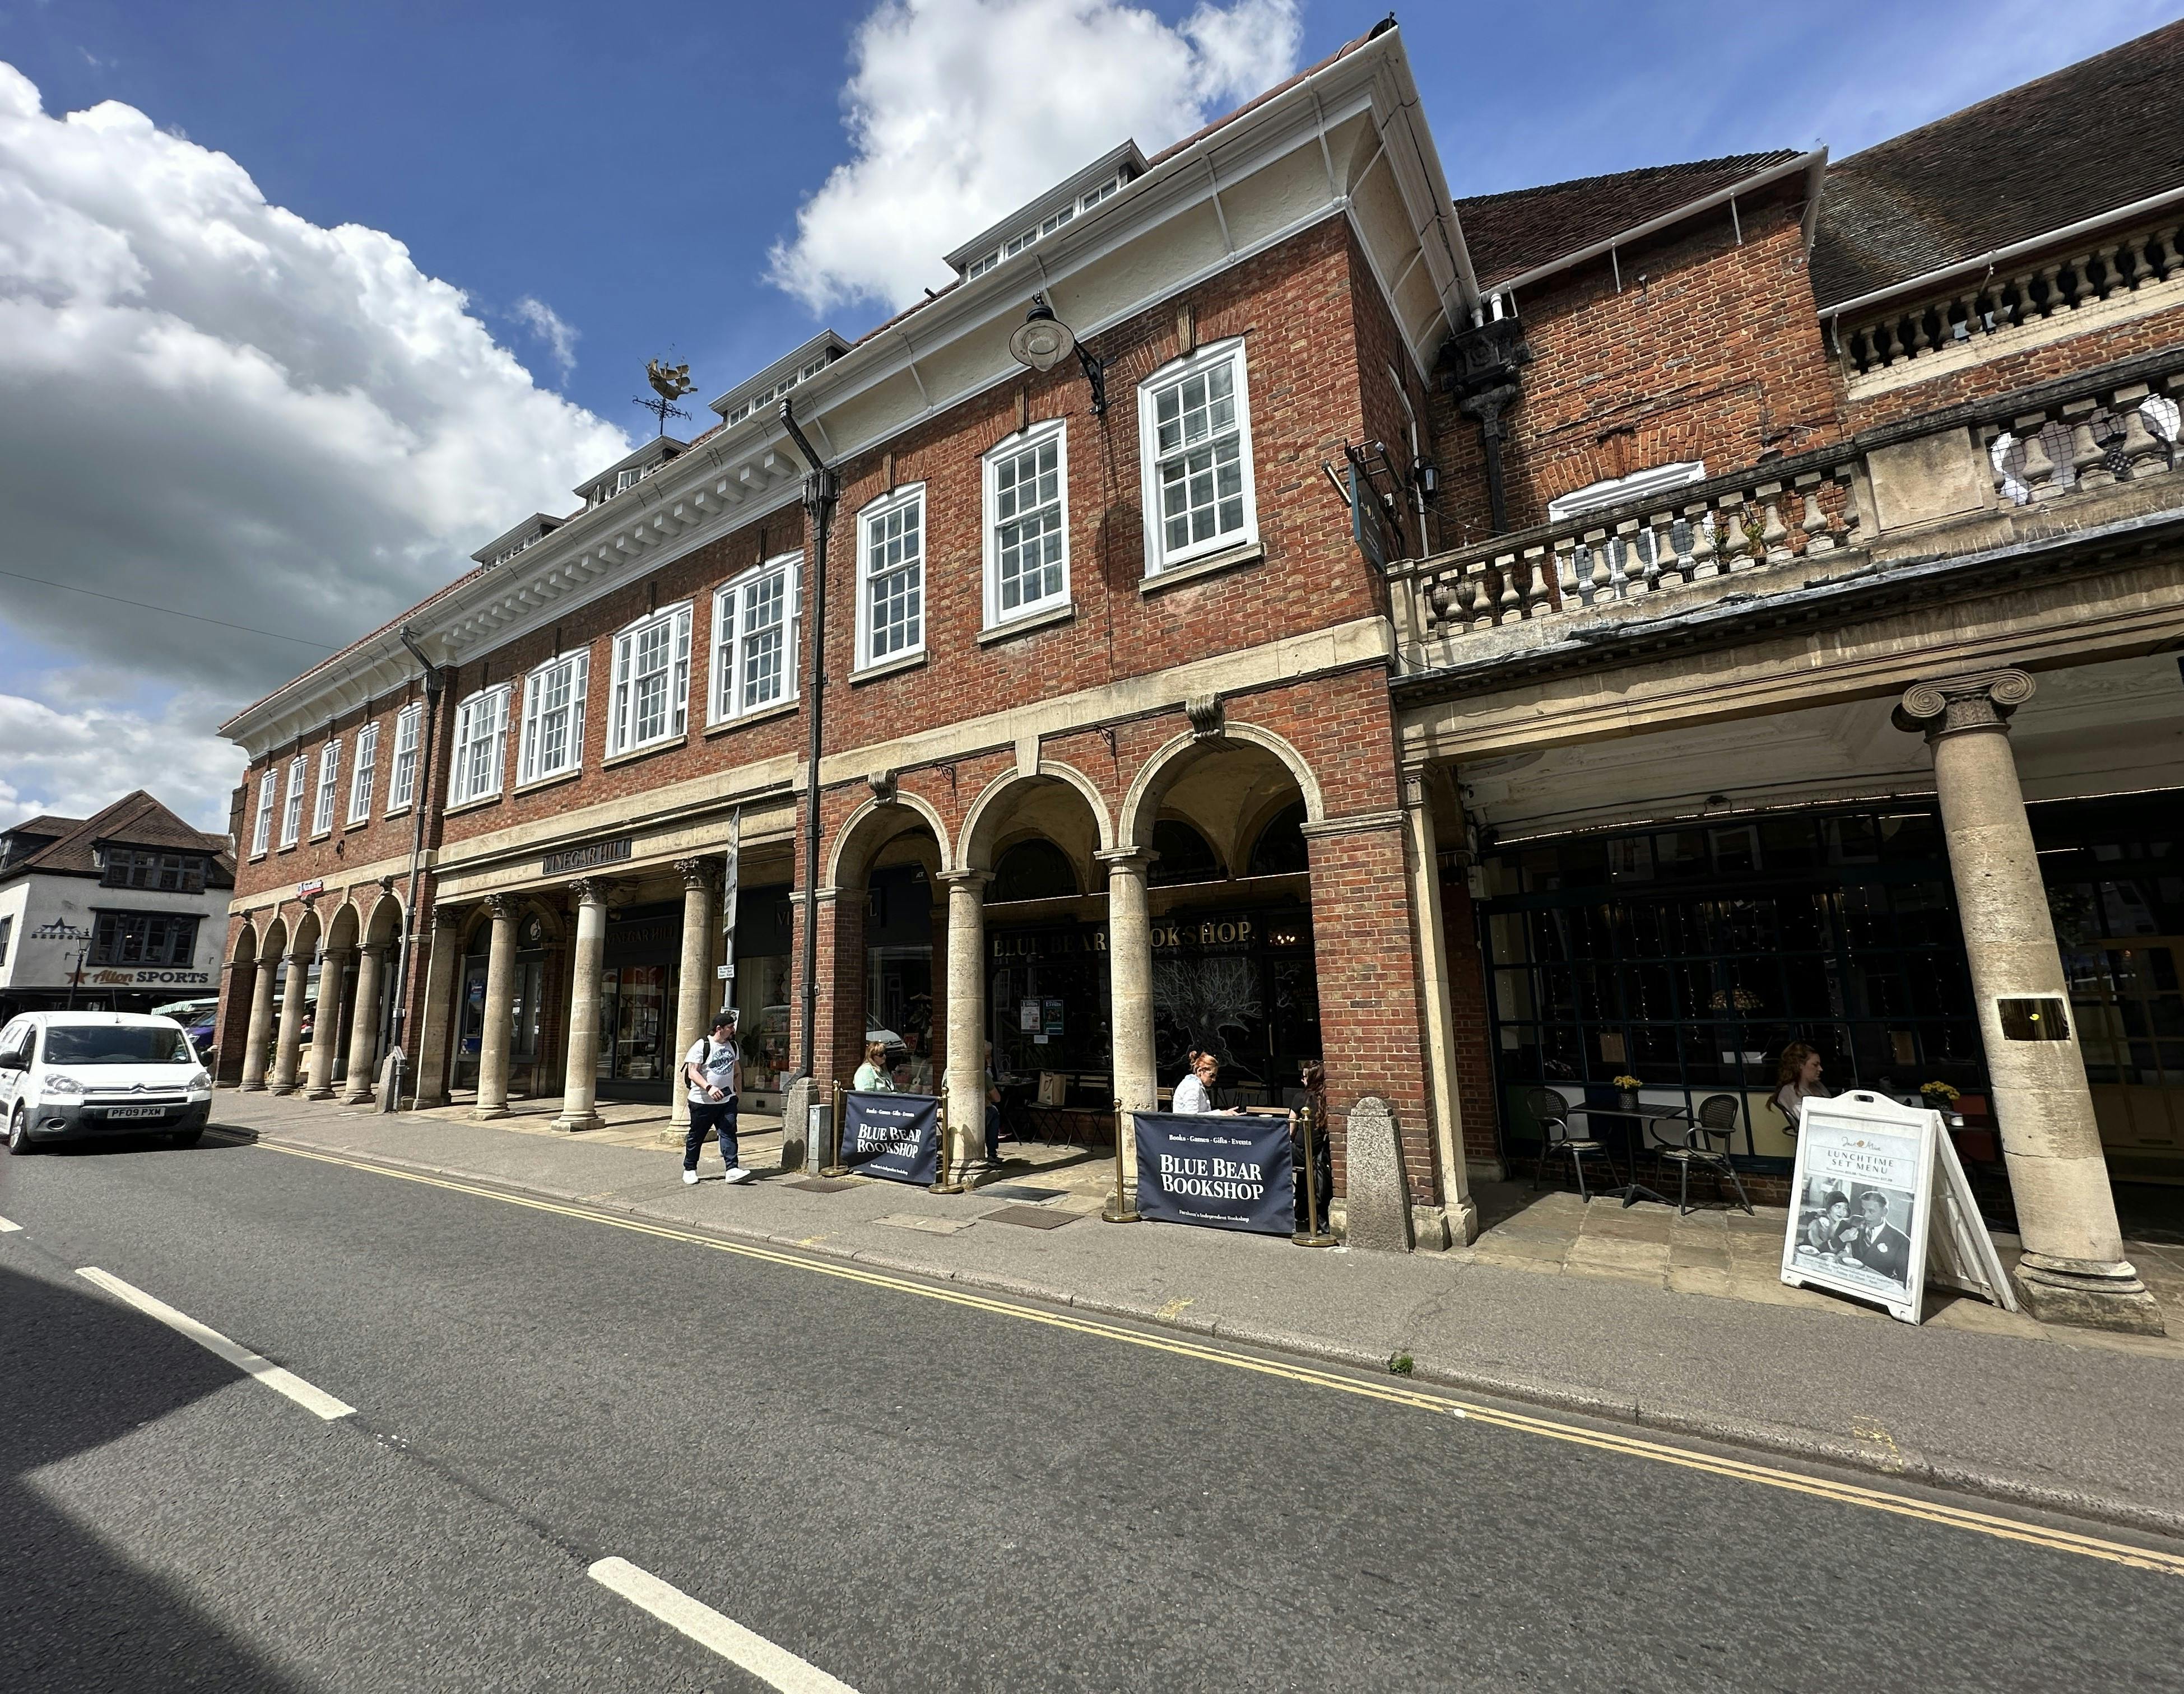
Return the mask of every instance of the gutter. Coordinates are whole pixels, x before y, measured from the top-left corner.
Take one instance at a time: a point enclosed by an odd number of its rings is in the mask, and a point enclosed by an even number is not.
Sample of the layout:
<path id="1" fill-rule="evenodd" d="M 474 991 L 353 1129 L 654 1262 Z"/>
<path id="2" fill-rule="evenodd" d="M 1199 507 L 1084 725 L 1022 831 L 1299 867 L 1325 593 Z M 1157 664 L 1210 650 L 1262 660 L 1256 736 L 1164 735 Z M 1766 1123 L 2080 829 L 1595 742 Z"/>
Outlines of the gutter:
<path id="1" fill-rule="evenodd" d="M 1992 248 L 1982 255 L 1933 269 L 1868 293 L 1820 307 L 1823 317 L 1835 318 L 1908 295 L 1928 292 L 1943 282 L 1975 272 L 1991 272 L 1997 265 L 2049 248 L 2082 235 L 2184 203 L 2184 185 L 2000 248 Z"/>
<path id="2" fill-rule="evenodd" d="M 1510 295 L 1517 290 L 1643 238 L 1718 206 L 1729 203 L 1734 211 L 1734 200 L 1801 173 L 1816 183 L 1827 159 L 1827 150 L 1824 146 L 1750 176 L 1632 227 L 1488 287 L 1486 293 Z M 1807 213 L 1807 250 L 1809 254 L 1817 194 L 1808 190 Z"/>
<path id="3" fill-rule="evenodd" d="M 800 975 L 800 1075 L 807 1081 L 813 1076 L 816 1060 L 816 952 L 818 861 L 821 839 L 821 788 L 827 590 L 827 547 L 838 488 L 835 473 L 816 453 L 794 415 L 793 396 L 783 398 L 777 416 L 809 466 L 804 502 L 811 537 L 811 660 L 809 682 L 805 804 L 804 898 L 805 931 Z"/>

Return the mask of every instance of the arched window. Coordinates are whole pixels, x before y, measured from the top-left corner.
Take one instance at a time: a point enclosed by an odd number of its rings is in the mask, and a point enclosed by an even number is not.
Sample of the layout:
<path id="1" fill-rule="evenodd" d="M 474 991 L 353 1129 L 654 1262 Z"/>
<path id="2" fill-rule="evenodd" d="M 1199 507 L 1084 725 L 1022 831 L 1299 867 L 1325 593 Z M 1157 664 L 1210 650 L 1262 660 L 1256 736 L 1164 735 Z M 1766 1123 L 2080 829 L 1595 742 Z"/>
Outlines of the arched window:
<path id="1" fill-rule="evenodd" d="M 1148 878 L 1150 885 L 1161 886 L 1222 880 L 1223 869 L 1210 844 L 1193 826 L 1179 820 L 1164 819 L 1156 822 L 1150 846 L 1156 855 Z"/>
<path id="2" fill-rule="evenodd" d="M 1050 840 L 1030 838 L 1007 849 L 998 860 L 987 899 L 995 902 L 1075 896 L 1080 892 L 1075 871 L 1067 855 Z"/>
<path id="3" fill-rule="evenodd" d="M 1301 800 L 1275 816 L 1261 831 L 1250 855 L 1248 874 L 1256 876 L 1301 872 L 1308 870 L 1308 853 L 1301 829 L 1307 813 Z"/>

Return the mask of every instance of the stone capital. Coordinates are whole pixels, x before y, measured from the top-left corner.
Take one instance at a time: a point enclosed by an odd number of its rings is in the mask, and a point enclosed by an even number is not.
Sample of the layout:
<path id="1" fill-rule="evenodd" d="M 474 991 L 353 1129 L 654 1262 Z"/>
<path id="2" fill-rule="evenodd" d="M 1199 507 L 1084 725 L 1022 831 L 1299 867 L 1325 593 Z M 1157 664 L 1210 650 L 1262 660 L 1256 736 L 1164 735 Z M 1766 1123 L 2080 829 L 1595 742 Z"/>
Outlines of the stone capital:
<path id="1" fill-rule="evenodd" d="M 361 954 L 383 961 L 394 951 L 396 943 L 382 941 L 364 944 L 359 950 Z"/>
<path id="2" fill-rule="evenodd" d="M 715 878 L 716 867 L 714 861 L 700 857 L 689 857 L 675 861 L 673 867 L 686 889 L 701 889 L 710 892 Z"/>
<path id="3" fill-rule="evenodd" d="M 326 948 L 321 954 L 321 961 L 323 965 L 338 967 L 344 966 L 354 957 L 358 950 L 354 946 L 336 948 L 332 947 Z"/>
<path id="4" fill-rule="evenodd" d="M 1952 735 L 1973 732 L 2007 733 L 2008 717 L 2033 695 L 2036 686 L 2032 677 L 2021 670 L 2008 668 L 1916 683 L 1905 691 L 1892 720 L 1901 731 L 1925 733 L 1930 742 Z"/>
<path id="5" fill-rule="evenodd" d="M 465 910 L 460 906 L 436 903 L 430 913 L 430 922 L 434 930 L 443 929 L 452 932 L 460 930 L 465 920 Z"/>
<path id="6" fill-rule="evenodd" d="M 608 879 L 598 878 L 580 878 L 569 882 L 567 888 L 580 906 L 588 906 L 604 907 L 609 906 L 616 890 L 616 885 Z"/>
<path id="7" fill-rule="evenodd" d="M 1156 855 L 1148 848 L 1132 847 L 1096 850 L 1093 856 L 1098 861 L 1108 867 L 1111 874 L 1119 872 L 1126 874 L 1147 875 Z"/>
<path id="8" fill-rule="evenodd" d="M 512 894 L 503 893 L 487 894 L 482 902 L 496 925 L 504 922 L 512 923 L 517 917 L 521 903 L 518 897 Z"/>
<path id="9" fill-rule="evenodd" d="M 935 879 L 951 889 L 963 888 L 980 893 L 994 879 L 991 871 L 967 869 L 940 871 Z"/>

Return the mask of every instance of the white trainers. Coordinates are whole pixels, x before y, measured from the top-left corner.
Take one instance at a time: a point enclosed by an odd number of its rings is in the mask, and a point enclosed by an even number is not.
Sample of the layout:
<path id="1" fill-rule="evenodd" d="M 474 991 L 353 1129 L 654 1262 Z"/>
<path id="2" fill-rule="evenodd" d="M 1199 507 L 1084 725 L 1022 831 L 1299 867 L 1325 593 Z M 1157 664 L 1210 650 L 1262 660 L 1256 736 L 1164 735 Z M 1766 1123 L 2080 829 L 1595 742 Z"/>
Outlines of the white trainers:
<path id="1" fill-rule="evenodd" d="M 725 1181 L 730 1184 L 744 1183 L 752 1179 L 751 1173 L 738 1165 L 729 1169 L 725 1173 Z"/>
<path id="2" fill-rule="evenodd" d="M 685 1169 L 682 1174 L 682 1180 L 685 1185 L 694 1185 L 699 1181 L 699 1173 L 692 1169 Z"/>

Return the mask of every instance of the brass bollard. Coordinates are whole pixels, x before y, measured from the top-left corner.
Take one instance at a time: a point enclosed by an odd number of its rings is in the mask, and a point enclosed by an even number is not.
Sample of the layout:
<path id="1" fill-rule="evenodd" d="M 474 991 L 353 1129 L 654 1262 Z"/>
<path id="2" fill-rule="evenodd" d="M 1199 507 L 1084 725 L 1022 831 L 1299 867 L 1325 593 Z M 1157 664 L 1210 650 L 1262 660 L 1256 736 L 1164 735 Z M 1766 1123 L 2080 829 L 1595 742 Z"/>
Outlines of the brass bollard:
<path id="1" fill-rule="evenodd" d="M 1336 1237 L 1323 1229 L 1320 1218 L 1317 1187 L 1313 1138 L 1314 1116 L 1308 1104 L 1298 1107 L 1303 1141 L 1304 1181 L 1306 1191 L 1308 1229 L 1292 1234 L 1293 1244 L 1312 1247 L 1331 1247 L 1338 1245 Z"/>
<path id="2" fill-rule="evenodd" d="M 939 1095 L 937 1178 L 928 1191 L 939 1194 L 960 1194 L 967 1191 L 966 1185 L 960 1179 L 951 1184 L 948 1178 L 949 1151 L 947 1142 L 949 1129 L 949 1086 L 944 1081 Z"/>
<path id="3" fill-rule="evenodd" d="M 850 1173 L 842 1161 L 844 1089 L 838 1078 L 832 1085 L 832 1162 L 820 1171 L 820 1175 L 827 1178 L 839 1178 Z"/>
<path id="4" fill-rule="evenodd" d="M 1103 1221 L 1116 1223 L 1133 1223 L 1142 1220 L 1136 1210 L 1128 1207 L 1125 1159 L 1125 1125 L 1127 1115 L 1123 1102 L 1118 1098 L 1114 1101 L 1117 1189 L 1102 1213 Z"/>

